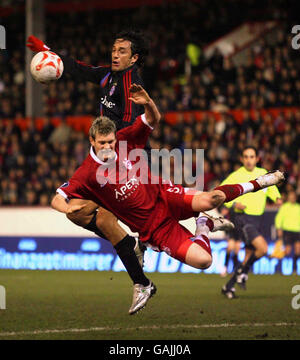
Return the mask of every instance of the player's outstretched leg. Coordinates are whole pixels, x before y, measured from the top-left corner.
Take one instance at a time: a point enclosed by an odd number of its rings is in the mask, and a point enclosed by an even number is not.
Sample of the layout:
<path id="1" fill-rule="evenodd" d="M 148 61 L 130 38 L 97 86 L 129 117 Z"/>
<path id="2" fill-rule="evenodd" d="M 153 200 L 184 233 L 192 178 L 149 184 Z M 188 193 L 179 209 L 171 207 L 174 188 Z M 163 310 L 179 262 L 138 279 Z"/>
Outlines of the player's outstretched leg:
<path id="1" fill-rule="evenodd" d="M 143 266 L 144 254 L 146 247 L 139 239 L 129 235 L 126 232 L 118 223 L 117 218 L 111 213 L 105 209 L 90 201 L 78 199 L 71 199 L 70 202 L 77 202 L 86 203 L 86 205 L 81 211 L 67 216 L 70 220 L 77 225 L 81 226 L 88 230 L 92 231 L 100 237 L 104 239 L 109 239 L 115 249 L 118 256 L 126 269 L 129 276 L 133 282 L 133 300 L 129 311 L 130 315 L 135 313 L 146 305 L 151 296 L 148 296 L 148 288 L 153 288 L 153 285 L 143 272 Z M 145 288 L 146 290 L 143 294 L 143 296 L 136 296 L 137 292 L 136 287 L 140 289 Z"/>
<path id="2" fill-rule="evenodd" d="M 143 264 L 144 254 L 146 247 L 139 239 L 129 235 L 127 235 L 125 231 L 125 237 L 113 246 L 126 269 L 133 282 L 133 298 L 131 306 L 129 310 L 129 314 L 132 315 L 136 313 L 140 310 L 145 307 L 149 299 L 153 296 L 156 291 L 156 287 L 145 275 L 142 268 Z M 105 209 L 100 208 L 101 213 L 97 217 L 97 227 L 112 238 L 117 239 L 120 232 L 121 228 L 117 221 L 116 217 Z M 115 234 L 113 231 L 115 228 Z"/>
<path id="3" fill-rule="evenodd" d="M 285 178 L 284 173 L 278 170 L 274 170 L 274 171 L 267 172 L 266 174 L 262 175 L 255 179 L 255 180 L 259 185 L 261 189 L 274 185 L 280 185 L 284 182 Z M 257 191 L 260 189 L 256 190 Z"/>
<path id="4" fill-rule="evenodd" d="M 274 185 L 281 184 L 284 180 L 284 175 L 281 171 L 277 170 L 265 174 L 261 176 L 254 180 L 245 183 L 235 184 L 230 184 L 222 185 L 217 187 L 213 190 L 209 192 L 198 192 L 192 195 L 190 203 L 193 211 L 198 212 L 208 211 L 220 206 L 225 202 L 229 202 L 244 194 L 251 192 L 255 192 L 267 187 Z M 187 203 L 189 201 L 186 199 Z"/>
<path id="5" fill-rule="evenodd" d="M 229 202 L 244 194 L 251 192 L 255 192 L 270 186 L 280 184 L 285 180 L 284 175 L 280 170 L 277 170 L 266 173 L 265 175 L 260 176 L 256 179 L 250 181 L 246 183 L 222 185 L 215 188 L 214 191 L 219 190 L 225 194 L 225 198 L 224 202 Z"/>

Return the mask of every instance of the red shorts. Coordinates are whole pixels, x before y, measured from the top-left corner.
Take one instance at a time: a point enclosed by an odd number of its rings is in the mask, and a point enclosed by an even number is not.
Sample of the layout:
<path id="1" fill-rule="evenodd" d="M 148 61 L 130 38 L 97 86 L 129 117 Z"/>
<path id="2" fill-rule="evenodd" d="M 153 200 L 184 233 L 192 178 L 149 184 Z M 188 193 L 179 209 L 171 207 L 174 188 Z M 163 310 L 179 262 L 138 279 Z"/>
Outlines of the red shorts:
<path id="1" fill-rule="evenodd" d="M 191 239 L 194 235 L 177 221 L 184 220 L 193 217 L 197 217 L 198 213 L 194 212 L 191 207 L 192 198 L 195 193 L 195 190 L 182 187 L 181 185 L 162 185 L 167 198 L 169 213 L 165 218 L 165 221 L 156 229 L 151 233 L 151 239 L 148 243 L 155 251 L 163 251 L 174 258 L 185 263 L 186 252 L 193 242 Z M 159 210 L 155 215 L 160 216 Z"/>
<path id="2" fill-rule="evenodd" d="M 192 210 L 192 201 L 193 197 L 197 191 L 197 190 L 184 187 L 180 185 L 169 185 L 163 184 L 162 189 L 164 190 L 167 197 L 168 205 L 172 216 L 177 220 L 183 220 L 188 219 L 192 217 L 198 217 L 199 213 Z"/>

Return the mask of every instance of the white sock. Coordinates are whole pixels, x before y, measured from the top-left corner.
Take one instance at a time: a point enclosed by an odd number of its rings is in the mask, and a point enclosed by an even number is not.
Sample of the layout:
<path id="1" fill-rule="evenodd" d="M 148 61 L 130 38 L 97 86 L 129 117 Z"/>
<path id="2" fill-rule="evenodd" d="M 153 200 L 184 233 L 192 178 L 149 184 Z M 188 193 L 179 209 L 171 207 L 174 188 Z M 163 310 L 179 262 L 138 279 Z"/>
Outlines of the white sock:
<path id="1" fill-rule="evenodd" d="M 207 220 L 208 218 L 204 216 L 200 216 L 196 221 L 196 228 L 195 237 L 202 234 L 206 235 L 208 237 L 210 230 L 207 224 Z"/>
<path id="2" fill-rule="evenodd" d="M 246 183 L 242 183 L 238 185 L 242 186 L 243 190 L 243 194 L 245 194 L 253 191 L 254 189 L 254 185 L 252 183 L 248 182 Z"/>

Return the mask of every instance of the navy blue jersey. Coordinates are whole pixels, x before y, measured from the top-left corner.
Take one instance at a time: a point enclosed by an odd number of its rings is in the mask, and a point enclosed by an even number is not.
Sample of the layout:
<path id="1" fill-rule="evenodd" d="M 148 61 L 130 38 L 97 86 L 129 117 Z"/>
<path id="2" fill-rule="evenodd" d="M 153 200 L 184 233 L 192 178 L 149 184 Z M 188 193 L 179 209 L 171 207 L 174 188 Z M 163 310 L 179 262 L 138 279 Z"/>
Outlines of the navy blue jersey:
<path id="1" fill-rule="evenodd" d="M 138 73 L 138 67 L 134 65 L 122 71 L 112 72 L 110 66 L 104 66 L 94 67 L 87 65 L 68 57 L 58 54 L 61 58 L 64 64 L 64 74 L 68 74 L 76 81 L 88 81 L 99 85 L 100 92 L 99 103 L 99 115 L 103 115 L 108 117 L 115 122 L 118 130 L 119 130 L 132 124 L 138 116 L 144 112 L 143 106 L 137 105 L 128 99 L 129 97 L 129 88 L 131 84 L 135 83 L 143 86 L 143 83 Z"/>

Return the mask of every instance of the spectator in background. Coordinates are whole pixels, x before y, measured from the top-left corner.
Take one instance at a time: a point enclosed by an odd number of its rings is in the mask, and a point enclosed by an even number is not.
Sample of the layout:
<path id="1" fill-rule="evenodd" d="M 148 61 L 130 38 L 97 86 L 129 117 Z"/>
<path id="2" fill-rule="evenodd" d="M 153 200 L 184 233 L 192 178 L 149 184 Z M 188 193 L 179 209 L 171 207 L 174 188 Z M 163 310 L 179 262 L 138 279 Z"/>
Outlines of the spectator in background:
<path id="1" fill-rule="evenodd" d="M 295 191 L 291 190 L 288 194 L 286 202 L 282 205 L 277 214 L 275 220 L 275 225 L 277 230 L 277 234 L 278 240 L 283 241 L 284 247 L 284 256 L 290 256 L 293 250 L 293 272 L 296 273 L 297 269 L 297 263 L 300 256 L 300 205 L 297 201 L 297 195 Z"/>
<path id="2" fill-rule="evenodd" d="M 30 206 L 37 205 L 37 196 L 36 192 L 32 190 L 27 190 L 25 194 L 26 198 L 26 204 Z"/>
<path id="3" fill-rule="evenodd" d="M 54 129 L 54 127 L 51 122 L 51 119 L 47 116 L 45 116 L 43 122 L 43 127 L 41 131 L 41 136 L 42 140 L 47 142 Z"/>
<path id="4" fill-rule="evenodd" d="M 52 132 L 48 140 L 50 144 L 58 144 L 56 143 L 63 144 L 67 144 L 70 139 L 72 130 L 70 126 L 67 123 L 65 118 L 62 118 L 61 121 L 60 125 Z"/>

